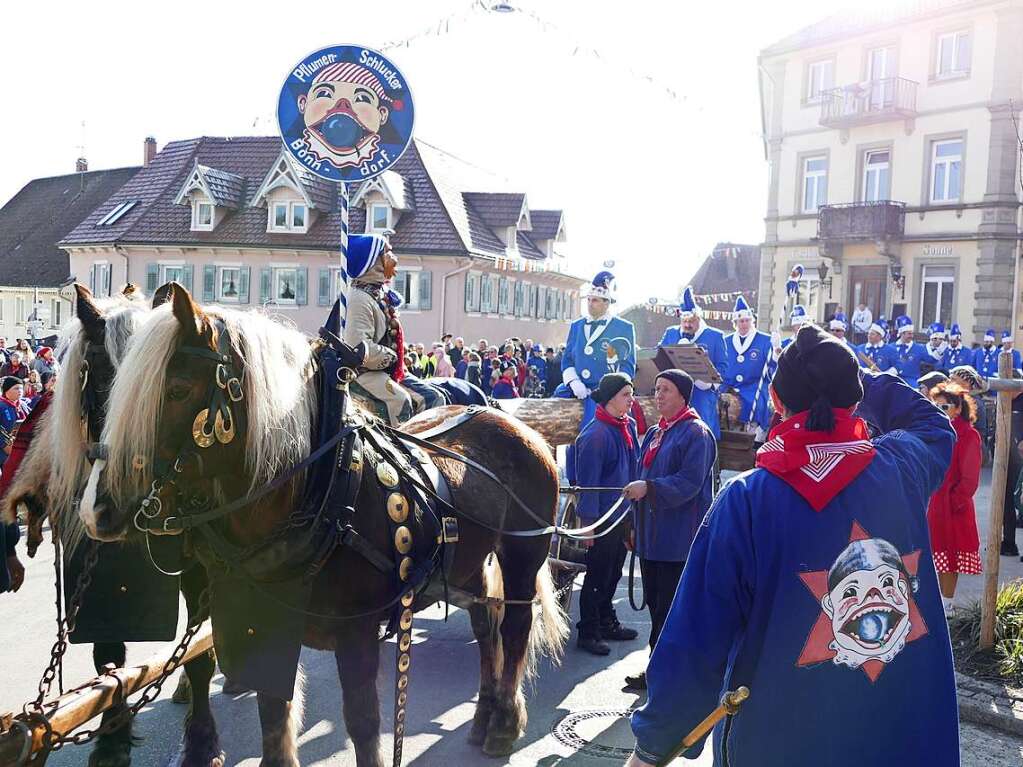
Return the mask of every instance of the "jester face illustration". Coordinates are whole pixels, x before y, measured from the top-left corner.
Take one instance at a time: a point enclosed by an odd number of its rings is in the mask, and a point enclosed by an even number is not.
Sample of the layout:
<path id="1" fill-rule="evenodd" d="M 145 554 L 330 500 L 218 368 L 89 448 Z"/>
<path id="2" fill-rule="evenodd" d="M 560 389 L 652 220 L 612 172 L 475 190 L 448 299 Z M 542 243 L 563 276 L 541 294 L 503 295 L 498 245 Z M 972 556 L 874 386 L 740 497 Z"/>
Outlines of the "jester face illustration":
<path id="1" fill-rule="evenodd" d="M 887 664 L 903 649 L 911 629 L 910 614 L 910 601 L 915 579 L 911 579 L 897 550 L 887 541 L 875 538 L 851 542 L 838 557 L 828 574 L 828 591 L 821 600 L 822 609 L 830 620 L 834 637 L 829 648 L 835 652 L 834 663 L 855 668 L 872 659 Z"/>

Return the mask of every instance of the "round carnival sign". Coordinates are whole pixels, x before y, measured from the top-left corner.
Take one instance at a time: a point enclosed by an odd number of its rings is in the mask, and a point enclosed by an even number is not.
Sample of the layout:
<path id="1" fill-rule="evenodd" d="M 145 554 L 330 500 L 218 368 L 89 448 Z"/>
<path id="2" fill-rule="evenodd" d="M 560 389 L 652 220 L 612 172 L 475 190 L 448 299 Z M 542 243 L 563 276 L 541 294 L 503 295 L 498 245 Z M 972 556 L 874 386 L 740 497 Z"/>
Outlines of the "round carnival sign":
<path id="1" fill-rule="evenodd" d="M 377 176 L 396 162 L 411 142 L 414 122 L 414 105 L 407 81 L 395 65 L 380 52 L 360 46 L 342 45 L 321 49 L 305 57 L 292 69 L 281 89 L 277 110 L 278 124 L 284 144 L 295 159 L 311 172 L 332 181 L 355 182 Z"/>

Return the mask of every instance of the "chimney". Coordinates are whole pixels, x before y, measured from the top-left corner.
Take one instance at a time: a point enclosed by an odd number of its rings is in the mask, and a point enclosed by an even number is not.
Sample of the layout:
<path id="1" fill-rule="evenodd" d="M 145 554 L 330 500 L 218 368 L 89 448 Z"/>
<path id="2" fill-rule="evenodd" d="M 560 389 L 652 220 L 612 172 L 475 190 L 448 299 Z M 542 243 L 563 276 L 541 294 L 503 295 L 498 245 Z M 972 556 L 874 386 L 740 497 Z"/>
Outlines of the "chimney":
<path id="1" fill-rule="evenodd" d="M 157 146 L 155 138 L 151 136 L 145 138 L 144 145 L 144 154 L 143 167 L 149 167 L 157 152 Z"/>
<path id="2" fill-rule="evenodd" d="M 87 158 L 81 157 L 76 160 L 75 167 L 75 172 L 79 173 L 83 173 L 88 171 L 88 167 Z"/>

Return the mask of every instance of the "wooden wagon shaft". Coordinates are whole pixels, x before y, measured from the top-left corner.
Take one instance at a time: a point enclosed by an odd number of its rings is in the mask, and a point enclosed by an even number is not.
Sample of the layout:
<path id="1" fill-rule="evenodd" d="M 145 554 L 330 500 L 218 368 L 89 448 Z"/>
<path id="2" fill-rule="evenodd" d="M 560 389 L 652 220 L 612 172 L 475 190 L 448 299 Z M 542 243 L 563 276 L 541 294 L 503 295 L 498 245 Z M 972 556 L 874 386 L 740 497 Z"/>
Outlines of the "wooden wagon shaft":
<path id="1" fill-rule="evenodd" d="M 175 643 L 152 655 L 140 664 L 115 670 L 109 675 L 97 676 L 76 689 L 66 692 L 54 701 L 44 705 L 51 726 L 56 735 L 62 735 L 74 730 L 159 678 L 177 643 Z M 12 716 L 4 715 L 0 720 L 6 729 L 0 733 L 0 765 L 15 765 L 24 748 L 24 729 L 8 726 Z M 184 657 L 182 664 L 211 649 L 213 645 L 211 628 L 208 621 L 196 635 Z M 38 725 L 31 733 L 32 740 L 29 757 L 40 750 L 45 729 Z"/>

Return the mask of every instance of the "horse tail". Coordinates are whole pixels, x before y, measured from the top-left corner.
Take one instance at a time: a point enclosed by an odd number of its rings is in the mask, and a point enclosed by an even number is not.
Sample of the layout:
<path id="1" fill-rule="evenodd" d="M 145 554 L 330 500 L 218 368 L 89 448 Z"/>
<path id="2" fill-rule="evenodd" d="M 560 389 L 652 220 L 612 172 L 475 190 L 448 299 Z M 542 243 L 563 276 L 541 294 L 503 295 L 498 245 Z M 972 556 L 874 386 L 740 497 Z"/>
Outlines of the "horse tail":
<path id="1" fill-rule="evenodd" d="M 555 663 L 559 664 L 565 644 L 570 632 L 568 618 L 557 597 L 549 561 L 544 561 L 536 575 L 536 599 L 526 658 L 526 677 L 535 678 L 538 661 L 541 656 L 550 657 Z"/>

